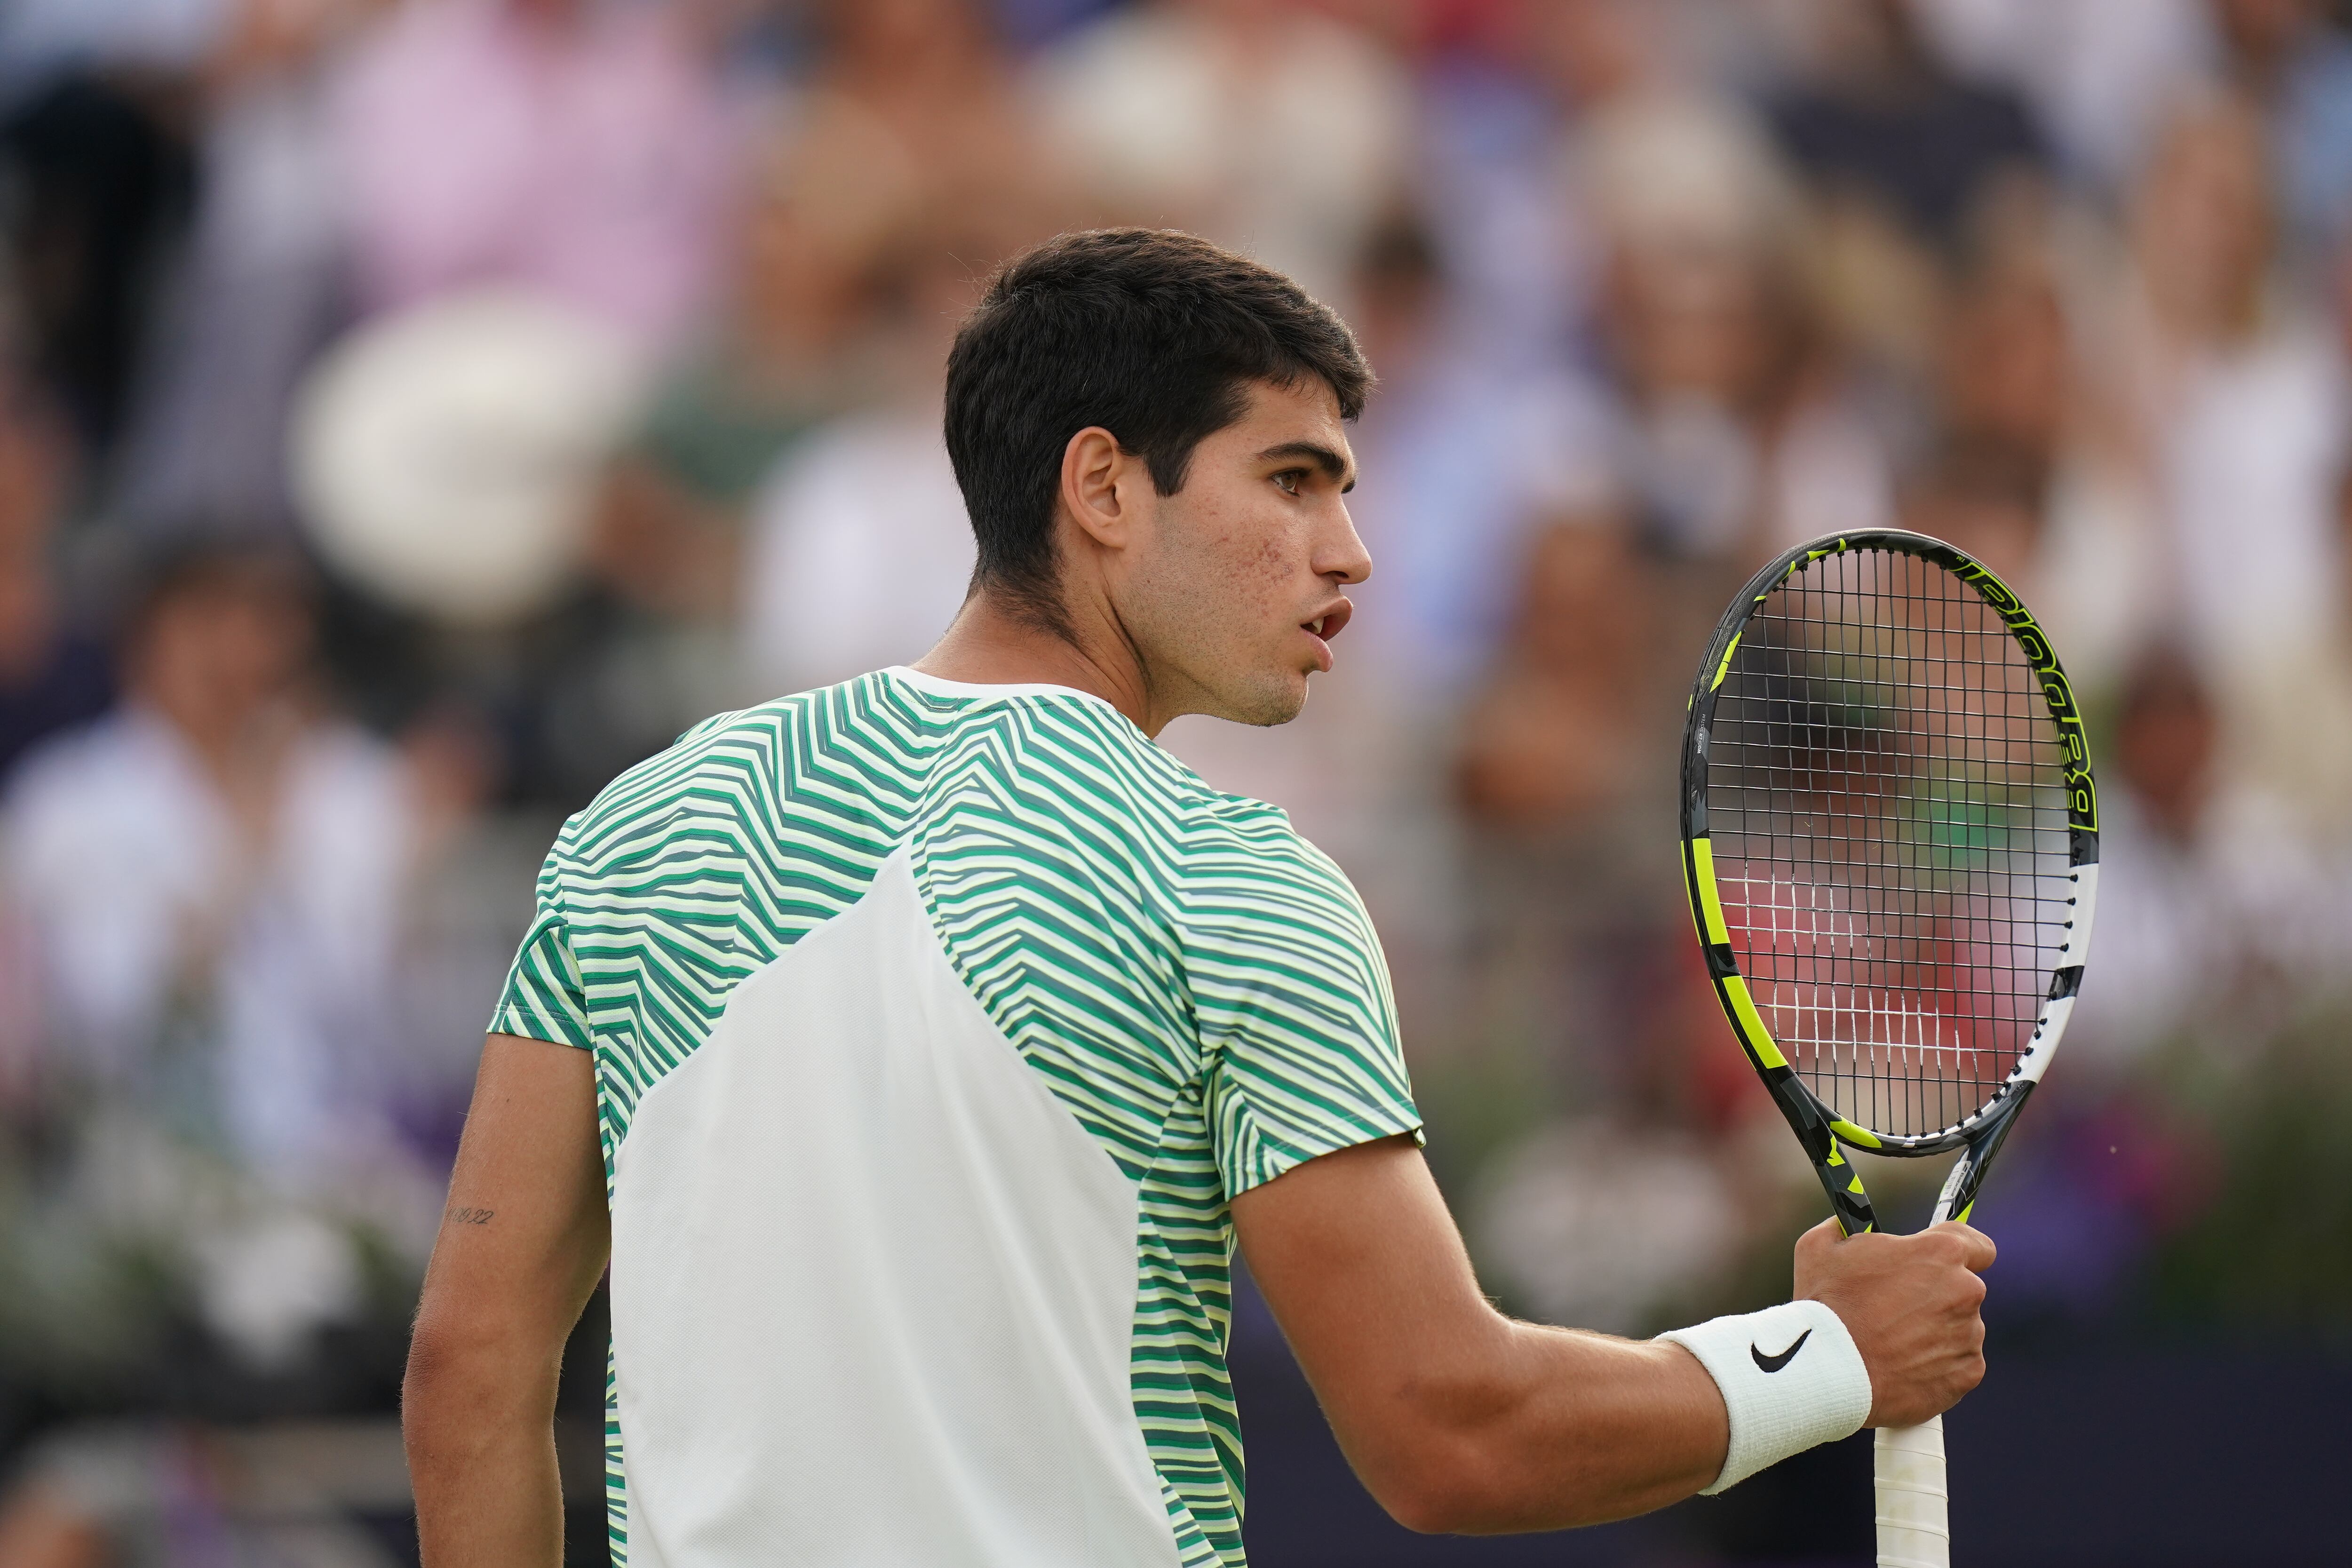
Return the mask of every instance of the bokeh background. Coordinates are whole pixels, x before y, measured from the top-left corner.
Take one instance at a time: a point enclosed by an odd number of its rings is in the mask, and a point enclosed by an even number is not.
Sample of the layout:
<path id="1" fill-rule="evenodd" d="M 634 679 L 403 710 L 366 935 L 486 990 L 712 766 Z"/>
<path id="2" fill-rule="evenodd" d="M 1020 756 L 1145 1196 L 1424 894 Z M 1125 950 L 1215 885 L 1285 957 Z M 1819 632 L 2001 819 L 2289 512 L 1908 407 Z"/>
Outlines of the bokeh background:
<path id="1" fill-rule="evenodd" d="M 1962 1562 L 2086 1565 L 2343 1563 L 2341 1412 L 2352 1399 L 2352 7 L 2273 0 L 12 0 L 0 27 L 0 1562 L 15 1565 L 385 1564 L 414 1559 L 394 1412 L 404 1335 L 482 1030 L 555 826 L 613 774 L 709 712 L 919 656 L 959 605 L 971 549 L 936 426 L 944 344 L 994 261 L 1056 230 L 1121 221 L 1192 227 L 1286 268 L 1354 322 L 1384 384 L 1360 425 L 1355 515 L 1378 566 L 1303 720 L 1276 732 L 1185 720 L 1163 739 L 1214 784 L 1278 802 L 1356 878 L 1388 942 L 1433 1161 L 1494 1293 L 1525 1315 L 1635 1333 L 1776 1298 L 1820 1194 L 1717 1018 L 1682 906 L 1670 790 L 1686 680 L 1716 610 L 1766 553 L 1813 533 L 1899 522 L 1951 539 L 2000 569 L 2039 610 L 2087 700 L 2105 809 L 2100 937 L 2068 1047 L 1990 1182 L 1992 1378 L 1949 1419 Z M 1860 1563 L 1870 1550 L 1866 1436 L 1643 1522 L 1519 1542 L 1421 1541 L 1387 1523 L 1346 1474 L 1264 1308 L 1244 1289 L 1234 1325 L 1259 1565 Z M 594 1473 L 602 1323 L 592 1308 L 564 1396 L 564 1453 Z M 1883 1205 L 1916 1224 L 1941 1172 L 1874 1164 Z M 602 1561 L 592 1483 L 573 1548 Z"/>

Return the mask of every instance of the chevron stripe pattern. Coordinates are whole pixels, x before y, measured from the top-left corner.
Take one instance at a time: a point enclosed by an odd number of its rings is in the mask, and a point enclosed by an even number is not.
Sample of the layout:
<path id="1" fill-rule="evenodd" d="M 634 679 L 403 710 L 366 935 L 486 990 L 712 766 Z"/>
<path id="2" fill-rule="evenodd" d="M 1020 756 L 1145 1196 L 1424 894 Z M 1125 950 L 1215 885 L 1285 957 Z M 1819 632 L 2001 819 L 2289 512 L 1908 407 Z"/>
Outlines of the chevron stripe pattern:
<path id="1" fill-rule="evenodd" d="M 1186 1567 L 1239 1568 L 1243 1467 L 1239 1426 L 1224 1361 L 1230 1310 L 1228 1198 L 1320 1153 L 1418 1129 L 1380 946 L 1352 887 L 1274 807 L 1212 791 L 1103 700 L 1048 688 L 945 688 L 888 670 L 711 720 L 618 779 L 564 827 L 540 880 L 538 913 L 491 1027 L 594 1050 L 607 1180 L 639 1099 L 709 1037 L 734 986 L 855 901 L 902 844 L 951 965 L 1016 1050 L 1139 1190 L 1138 1296 L 1129 1355 L 1134 1406 Z M 622 1433 L 608 1406 L 608 1499 L 615 1563 L 625 1561 Z"/>

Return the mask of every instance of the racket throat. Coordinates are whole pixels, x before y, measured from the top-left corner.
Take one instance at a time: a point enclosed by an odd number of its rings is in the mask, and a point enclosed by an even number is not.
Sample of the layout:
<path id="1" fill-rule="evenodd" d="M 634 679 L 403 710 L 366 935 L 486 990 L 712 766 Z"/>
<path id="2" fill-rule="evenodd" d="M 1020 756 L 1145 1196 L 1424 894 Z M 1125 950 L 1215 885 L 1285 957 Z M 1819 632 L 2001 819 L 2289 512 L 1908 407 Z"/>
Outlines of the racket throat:
<path id="1" fill-rule="evenodd" d="M 1816 1170 L 1843 1233 L 1849 1237 L 1877 1229 L 1874 1210 L 1859 1175 L 1834 1136 L 1824 1130 L 1822 1135 L 1828 1145 L 1828 1154 L 1816 1161 Z"/>
<path id="2" fill-rule="evenodd" d="M 1929 1223 L 1956 1219 L 1967 1224 L 1982 1181 L 2035 1084 L 2031 1080 L 2021 1080 L 2008 1089 L 2008 1102 L 2001 1114 L 1977 1138 L 1966 1146 L 1946 1180 Z"/>
<path id="3" fill-rule="evenodd" d="M 1765 1075 L 1775 1100 L 1810 1157 L 1839 1225 L 1845 1235 L 1852 1236 L 1876 1229 L 1874 1209 L 1844 1144 L 1785 1066 Z"/>

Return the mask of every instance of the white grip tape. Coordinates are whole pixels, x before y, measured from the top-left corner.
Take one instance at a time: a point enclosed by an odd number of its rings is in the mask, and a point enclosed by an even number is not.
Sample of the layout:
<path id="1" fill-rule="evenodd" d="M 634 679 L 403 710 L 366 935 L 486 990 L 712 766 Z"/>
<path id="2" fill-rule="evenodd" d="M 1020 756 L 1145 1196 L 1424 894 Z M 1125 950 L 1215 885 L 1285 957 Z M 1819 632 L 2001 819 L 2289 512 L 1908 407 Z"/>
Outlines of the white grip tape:
<path id="1" fill-rule="evenodd" d="M 1873 1397 L 1868 1372 L 1845 1326 L 1831 1307 L 1815 1300 L 1797 1300 L 1749 1314 L 1722 1317 L 1658 1336 L 1684 1346 L 1703 1364 L 1721 1392 L 1728 1414 L 1729 1441 L 1724 1467 L 1705 1493 L 1710 1496 L 1795 1453 L 1852 1435 L 1866 1421 Z"/>
<path id="2" fill-rule="evenodd" d="M 1949 1541 L 1942 1419 L 1939 1415 L 1918 1426 L 1878 1430 L 1874 1445 L 1878 1568 L 1949 1568 Z"/>

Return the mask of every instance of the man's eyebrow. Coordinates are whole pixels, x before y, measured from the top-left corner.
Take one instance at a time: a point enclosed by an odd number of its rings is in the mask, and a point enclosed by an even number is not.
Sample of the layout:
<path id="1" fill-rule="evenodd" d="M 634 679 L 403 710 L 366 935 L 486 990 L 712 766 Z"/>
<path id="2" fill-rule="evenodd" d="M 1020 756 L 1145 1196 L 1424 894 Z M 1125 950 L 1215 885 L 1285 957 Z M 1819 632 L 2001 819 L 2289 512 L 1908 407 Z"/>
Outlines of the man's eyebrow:
<path id="1" fill-rule="evenodd" d="M 1280 444 L 1264 450 L 1258 455 L 1261 460 L 1305 459 L 1321 470 L 1326 477 L 1340 483 L 1343 493 L 1353 489 L 1356 479 L 1348 458 L 1336 449 L 1317 442 L 1301 440 Z"/>

